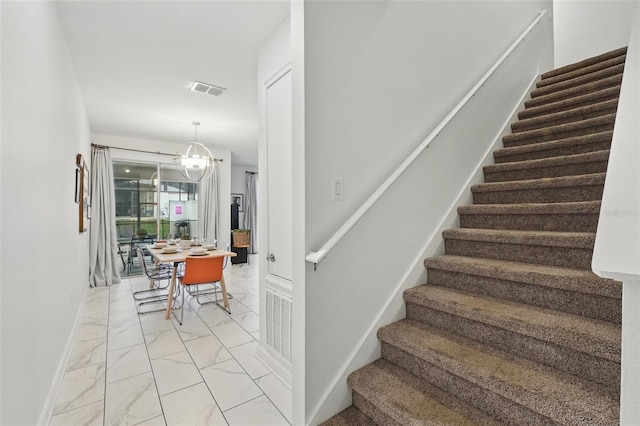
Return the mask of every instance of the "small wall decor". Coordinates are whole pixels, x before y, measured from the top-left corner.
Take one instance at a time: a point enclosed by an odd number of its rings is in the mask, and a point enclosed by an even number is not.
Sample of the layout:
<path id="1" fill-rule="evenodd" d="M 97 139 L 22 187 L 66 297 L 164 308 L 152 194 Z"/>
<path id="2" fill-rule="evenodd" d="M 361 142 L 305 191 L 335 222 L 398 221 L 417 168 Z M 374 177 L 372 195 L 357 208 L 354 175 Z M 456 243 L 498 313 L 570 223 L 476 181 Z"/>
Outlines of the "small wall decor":
<path id="1" fill-rule="evenodd" d="M 238 210 L 239 212 L 243 212 L 244 202 L 244 194 L 236 193 L 231 193 L 231 204 L 238 204 Z"/>
<path id="2" fill-rule="evenodd" d="M 76 201 L 79 205 L 79 232 L 86 232 L 90 217 L 90 209 L 91 205 L 90 198 L 90 171 L 81 153 L 76 155 Z"/>
<path id="3" fill-rule="evenodd" d="M 79 167 L 76 167 L 75 174 L 75 202 L 79 204 L 81 197 L 81 184 L 82 178 L 81 171 Z"/>

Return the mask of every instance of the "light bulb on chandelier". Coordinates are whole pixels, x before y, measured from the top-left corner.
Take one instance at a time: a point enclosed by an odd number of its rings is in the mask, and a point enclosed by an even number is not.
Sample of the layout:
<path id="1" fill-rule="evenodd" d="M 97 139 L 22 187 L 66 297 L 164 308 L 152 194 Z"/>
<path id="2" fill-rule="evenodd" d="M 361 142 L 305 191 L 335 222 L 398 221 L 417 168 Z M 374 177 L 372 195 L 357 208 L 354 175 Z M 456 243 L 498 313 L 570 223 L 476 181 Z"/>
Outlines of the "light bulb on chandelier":
<path id="1" fill-rule="evenodd" d="M 212 172 L 215 166 L 216 161 L 209 150 L 202 144 L 197 142 L 197 126 L 201 124 L 195 120 L 192 124 L 195 126 L 195 141 L 188 144 L 179 150 L 174 158 L 174 162 L 181 175 L 190 181 L 194 182 L 198 182 L 209 176 Z"/>

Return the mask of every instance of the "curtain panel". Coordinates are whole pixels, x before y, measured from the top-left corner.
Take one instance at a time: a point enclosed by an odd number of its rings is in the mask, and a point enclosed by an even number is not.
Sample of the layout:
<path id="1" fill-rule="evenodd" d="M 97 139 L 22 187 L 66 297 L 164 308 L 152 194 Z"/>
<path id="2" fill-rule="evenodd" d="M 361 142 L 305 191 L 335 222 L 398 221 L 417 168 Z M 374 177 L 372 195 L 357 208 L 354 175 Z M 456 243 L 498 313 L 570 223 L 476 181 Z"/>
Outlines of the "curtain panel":
<path id="1" fill-rule="evenodd" d="M 118 284 L 120 281 L 118 258 L 118 245 L 115 218 L 115 194 L 112 162 L 108 148 L 93 147 L 91 161 L 91 217 L 89 229 L 90 244 L 89 249 L 89 264 L 90 286 Z"/>
<path id="2" fill-rule="evenodd" d="M 246 173 L 246 193 L 244 217 L 244 221 L 243 225 L 245 229 L 249 229 L 251 231 L 250 235 L 251 241 L 250 240 L 251 247 L 250 249 L 252 254 L 257 253 L 257 206 L 258 198 L 257 194 L 258 180 L 258 173 Z"/>
<path id="3" fill-rule="evenodd" d="M 218 239 L 219 235 L 219 169 L 217 164 L 209 177 L 200 182 L 199 186 L 199 193 L 198 214 L 200 224 L 199 237 L 211 242 Z"/>

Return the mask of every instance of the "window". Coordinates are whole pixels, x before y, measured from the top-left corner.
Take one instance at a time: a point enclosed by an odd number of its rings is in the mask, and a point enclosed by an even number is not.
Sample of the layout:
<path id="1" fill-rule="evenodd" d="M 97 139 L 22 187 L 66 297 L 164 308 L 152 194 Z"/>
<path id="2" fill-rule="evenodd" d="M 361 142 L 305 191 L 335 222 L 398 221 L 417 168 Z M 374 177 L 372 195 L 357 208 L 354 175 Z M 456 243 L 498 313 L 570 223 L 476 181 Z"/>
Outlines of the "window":
<path id="1" fill-rule="evenodd" d="M 113 161 L 116 205 L 116 221 L 118 237 L 121 242 L 125 242 L 142 229 L 149 235 L 156 236 L 163 238 L 168 236 L 182 238 L 194 237 L 197 229 L 197 184 L 192 182 L 186 182 L 173 166 L 163 164 Z"/>

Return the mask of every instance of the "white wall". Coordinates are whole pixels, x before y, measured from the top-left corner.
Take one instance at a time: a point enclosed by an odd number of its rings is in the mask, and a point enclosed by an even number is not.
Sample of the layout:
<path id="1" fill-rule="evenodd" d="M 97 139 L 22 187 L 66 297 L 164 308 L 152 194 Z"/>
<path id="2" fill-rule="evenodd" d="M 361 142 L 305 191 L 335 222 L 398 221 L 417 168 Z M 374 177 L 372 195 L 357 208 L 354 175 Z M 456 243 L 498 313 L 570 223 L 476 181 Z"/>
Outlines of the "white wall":
<path id="1" fill-rule="evenodd" d="M 239 165 L 233 164 L 231 168 L 231 193 L 238 193 L 244 195 L 244 201 L 246 204 L 246 172 L 257 172 L 258 170 L 257 166 L 245 165 Z M 244 229 L 244 208 L 243 212 L 239 212 L 239 227 Z"/>
<path id="2" fill-rule="evenodd" d="M 211 146 L 207 146 L 215 158 L 224 160 L 216 165 L 219 169 L 220 224 L 221 230 L 218 240 L 222 242 L 223 246 L 230 242 L 230 208 L 226 207 L 230 205 L 231 182 L 231 151 L 216 148 Z M 171 154 L 176 152 L 180 145 L 171 142 L 150 140 L 119 136 L 102 134 L 92 134 L 91 141 L 96 144 L 155 152 L 158 151 L 162 153 Z M 151 154 L 132 151 L 113 149 L 111 153 L 112 160 L 131 161 L 146 161 L 172 164 L 172 157 L 164 155 Z"/>
<path id="3" fill-rule="evenodd" d="M 542 9 L 551 9 L 551 1 L 510 2 L 418 2 L 388 1 L 368 2 L 334 1 L 304 3 L 304 136 L 306 201 L 305 252 L 317 250 L 443 118 L 515 40 Z M 475 177 L 466 175 L 479 166 L 539 71 L 551 68 L 553 42 L 550 19 L 544 18 L 532 41 L 525 42 L 525 51 L 513 54 L 496 83 L 487 84 L 456 121 L 369 214 L 317 268 L 307 264 L 305 282 L 305 423 L 316 424 L 348 405 L 350 394 L 344 379 L 350 370 L 380 356 L 373 321 L 389 322 L 404 315 L 400 291 L 403 286 L 424 283 L 425 277 L 421 253 L 438 250 L 439 230 L 443 223 L 456 224 L 448 215 L 454 203 L 469 195 L 458 193 Z M 333 177 L 344 178 L 344 201 L 332 201 L 329 188 Z M 435 246 L 424 247 L 434 235 Z M 293 31 L 299 31 L 299 23 L 294 20 Z M 298 60 L 298 50 L 294 50 L 294 65 Z"/>
<path id="4" fill-rule="evenodd" d="M 66 361 L 77 315 L 88 286 L 88 233 L 78 233 L 78 204 L 74 203 L 76 153 L 82 153 L 88 163 L 90 158 L 89 124 L 58 18 L 55 2 L 1 2 L 1 53 L 2 118 L 0 167 L 1 185 L 0 264 L 1 318 L 1 365 L 2 409 L 0 423 L 6 425 L 32 425 L 47 421 Z"/>
<path id="5" fill-rule="evenodd" d="M 559 67 L 610 51 L 628 45 L 632 18 L 634 9 L 639 4 L 637 0 L 624 1 L 620 0 L 553 0 L 554 24 L 554 36 L 555 50 L 554 59 L 555 67 Z"/>
<path id="6" fill-rule="evenodd" d="M 640 314 L 640 238 L 640 124 L 638 120 L 640 110 L 640 9 L 635 10 L 635 19 L 629 44 L 611 149 L 592 263 L 593 271 L 601 276 L 623 281 L 622 322 L 622 347 L 620 424 L 625 425 L 640 424 L 640 405 L 637 400 L 640 393 Z"/>

